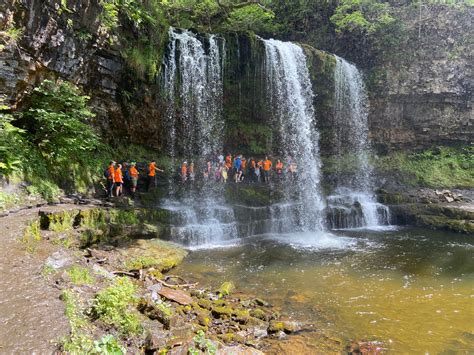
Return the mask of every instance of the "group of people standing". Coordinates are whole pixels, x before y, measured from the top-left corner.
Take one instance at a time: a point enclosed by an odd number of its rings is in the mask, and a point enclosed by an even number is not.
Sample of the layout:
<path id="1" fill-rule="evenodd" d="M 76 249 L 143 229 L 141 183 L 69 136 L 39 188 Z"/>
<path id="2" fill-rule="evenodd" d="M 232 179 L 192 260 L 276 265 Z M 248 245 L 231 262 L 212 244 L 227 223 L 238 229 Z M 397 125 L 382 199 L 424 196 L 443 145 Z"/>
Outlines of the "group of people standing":
<path id="1" fill-rule="evenodd" d="M 213 179 L 217 182 L 221 182 L 226 183 L 230 179 L 237 183 L 242 182 L 246 179 L 252 182 L 259 182 L 270 183 L 272 176 L 272 171 L 280 181 L 285 173 L 285 166 L 279 158 L 274 164 L 267 155 L 264 159 L 259 159 L 249 158 L 248 160 L 240 154 L 233 156 L 230 153 L 225 156 L 221 154 L 210 159 L 209 158 L 202 168 L 202 176 L 204 180 L 208 180 Z M 181 166 L 180 175 L 182 183 L 191 182 L 195 181 L 197 175 L 195 164 L 191 162 L 184 161 Z M 286 171 L 290 178 L 295 178 L 297 171 L 297 163 L 289 159 L 287 163 L 287 167 Z"/>
<path id="2" fill-rule="evenodd" d="M 104 172 L 104 176 L 107 180 L 107 184 L 106 189 L 108 197 L 119 196 L 123 195 L 123 187 L 129 188 L 133 197 L 137 189 L 140 174 L 138 170 L 135 162 L 118 164 L 114 161 L 110 161 L 108 167 Z M 147 174 L 147 183 L 146 187 L 147 191 L 151 186 L 156 186 L 156 172 L 164 172 L 164 170 L 158 168 L 155 161 L 151 161 L 148 165 Z"/>
<path id="3" fill-rule="evenodd" d="M 285 174 L 291 179 L 295 179 L 297 172 L 297 164 L 291 158 L 287 161 L 285 170 L 285 164 L 278 158 L 275 163 L 267 156 L 263 159 L 259 159 L 249 158 L 248 160 L 240 154 L 233 156 L 230 153 L 225 156 L 221 154 L 209 159 L 203 164 L 201 172 L 198 174 L 194 162 L 183 161 L 179 173 L 180 179 L 183 184 L 188 182 L 193 183 L 198 177 L 202 177 L 205 181 L 213 180 L 217 182 L 227 183 L 229 180 L 239 183 L 244 181 L 270 183 L 274 174 L 280 182 Z M 110 161 L 109 165 L 104 172 L 104 176 L 107 180 L 106 192 L 108 197 L 119 196 L 123 195 L 125 187 L 133 197 L 137 190 L 140 173 L 135 162 L 119 164 L 114 161 Z M 155 161 L 151 161 L 147 166 L 146 171 L 146 190 L 153 186 L 157 187 L 157 172 L 164 172 L 163 169 L 158 168 Z"/>

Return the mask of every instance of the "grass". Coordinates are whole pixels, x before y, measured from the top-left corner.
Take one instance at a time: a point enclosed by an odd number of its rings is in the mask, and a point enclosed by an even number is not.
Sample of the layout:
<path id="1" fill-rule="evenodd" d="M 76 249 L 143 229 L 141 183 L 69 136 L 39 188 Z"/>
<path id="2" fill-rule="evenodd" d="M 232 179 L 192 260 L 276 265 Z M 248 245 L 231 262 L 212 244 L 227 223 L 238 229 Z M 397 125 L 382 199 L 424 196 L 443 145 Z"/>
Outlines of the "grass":
<path id="1" fill-rule="evenodd" d="M 138 300 L 136 296 L 137 287 L 133 282 L 126 278 L 116 278 L 112 285 L 100 291 L 96 296 L 93 302 L 92 313 L 100 320 L 107 324 L 114 326 L 124 335 L 131 335 L 141 333 L 142 329 L 136 310 L 134 310 Z"/>
<path id="2" fill-rule="evenodd" d="M 90 285 L 95 283 L 95 279 L 90 273 L 88 269 L 83 267 L 74 265 L 70 268 L 67 271 L 68 276 L 70 277 L 71 281 L 74 285 Z"/>
<path id="3" fill-rule="evenodd" d="M 467 146 L 462 148 L 440 147 L 417 153 L 409 154 L 401 152 L 397 152 L 385 157 L 378 159 L 375 163 L 376 169 L 380 171 L 389 173 L 395 171 L 401 172 L 407 174 L 407 181 L 403 182 L 409 185 L 436 188 L 470 188 L 474 187 L 474 146 Z"/>

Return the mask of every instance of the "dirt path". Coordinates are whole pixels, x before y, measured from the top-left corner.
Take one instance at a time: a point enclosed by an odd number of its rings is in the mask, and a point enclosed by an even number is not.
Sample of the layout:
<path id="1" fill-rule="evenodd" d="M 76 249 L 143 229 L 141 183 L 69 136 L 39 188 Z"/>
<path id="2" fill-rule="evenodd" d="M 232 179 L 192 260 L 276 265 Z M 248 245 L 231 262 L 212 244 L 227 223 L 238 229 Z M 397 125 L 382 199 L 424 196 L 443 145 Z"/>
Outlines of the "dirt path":
<path id="1" fill-rule="evenodd" d="M 23 231 L 26 225 L 37 216 L 40 210 L 62 210 L 84 208 L 76 205 L 63 205 L 55 207 L 47 207 L 24 210 L 0 219 L 0 324 L 0 354 L 25 353 L 52 353 L 55 349 L 55 341 L 69 332 L 68 322 L 64 314 L 64 303 L 59 299 L 60 291 L 52 286 L 41 274 L 41 270 L 46 258 L 58 249 L 49 242 L 40 242 L 37 249 L 34 253 L 26 253 L 24 246 L 17 240 L 23 235 Z"/>

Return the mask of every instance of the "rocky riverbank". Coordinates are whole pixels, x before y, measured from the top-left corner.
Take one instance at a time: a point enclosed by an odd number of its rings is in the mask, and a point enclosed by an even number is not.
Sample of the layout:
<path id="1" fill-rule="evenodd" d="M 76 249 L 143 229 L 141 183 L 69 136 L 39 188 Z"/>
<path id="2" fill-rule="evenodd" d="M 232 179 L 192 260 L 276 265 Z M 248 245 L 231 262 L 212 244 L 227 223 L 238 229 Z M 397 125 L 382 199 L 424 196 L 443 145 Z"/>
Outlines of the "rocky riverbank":
<path id="1" fill-rule="evenodd" d="M 2 306 L 6 310 L 1 314 L 11 314 L 11 309 L 17 310 L 11 321 L 18 323 L 16 334 L 2 337 L 3 351 L 60 350 L 72 352 L 82 352 L 100 349 L 153 352 L 164 351 L 174 354 L 200 353 L 239 353 L 258 354 L 264 352 L 290 353 L 294 347 L 306 352 L 304 337 L 318 332 L 312 325 L 289 319 L 257 296 L 239 293 L 230 280 L 214 290 L 169 273 L 189 253 L 177 245 L 154 238 L 157 232 L 149 222 L 157 219 L 156 215 L 139 209 L 128 210 L 87 205 L 63 205 L 59 206 L 46 206 L 24 210 L 1 219 L 2 227 L 7 230 L 2 267 L 6 268 L 1 282 L 9 282 L 10 286 L 2 289 Z M 321 341 L 321 349 L 341 350 L 341 341 L 318 334 Z M 26 287 L 21 293 L 23 300 L 12 296 L 24 282 Z M 25 274 L 16 263 L 27 265 L 29 272 Z M 35 307 L 30 310 L 30 296 L 34 297 Z M 55 325 L 49 331 L 44 329 L 50 322 Z M 31 325 L 31 319 L 38 319 L 38 323 Z M 29 288 L 30 278 L 35 280 Z M 24 314 L 17 314 L 24 307 Z"/>
<path id="2" fill-rule="evenodd" d="M 473 194 L 472 190 L 442 190 L 422 188 L 423 189 L 407 189 L 394 191 L 390 191 L 382 189 L 378 191 L 378 201 L 389 206 L 391 212 L 393 224 L 402 225 L 411 225 L 439 230 L 444 230 L 469 234 L 474 233 L 474 211 Z"/>

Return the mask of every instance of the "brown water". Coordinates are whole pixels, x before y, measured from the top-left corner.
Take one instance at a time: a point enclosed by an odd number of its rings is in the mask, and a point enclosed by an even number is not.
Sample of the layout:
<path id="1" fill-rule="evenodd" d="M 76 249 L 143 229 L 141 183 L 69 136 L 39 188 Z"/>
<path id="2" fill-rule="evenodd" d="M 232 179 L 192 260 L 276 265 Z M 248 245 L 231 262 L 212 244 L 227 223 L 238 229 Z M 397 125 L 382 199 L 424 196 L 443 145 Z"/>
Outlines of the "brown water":
<path id="1" fill-rule="evenodd" d="M 207 285 L 211 279 L 215 286 L 226 280 L 233 280 L 240 290 L 262 296 L 294 318 L 312 322 L 329 334 L 335 335 L 345 342 L 363 339 L 378 342 L 380 347 L 390 352 L 402 353 L 474 353 L 474 237 L 416 229 L 403 229 L 398 231 L 370 232 L 366 231 L 338 232 L 338 236 L 318 238 L 310 235 L 267 236 L 248 239 L 242 244 L 231 247 L 194 251 L 177 270 L 177 274 L 187 274 Z"/>

